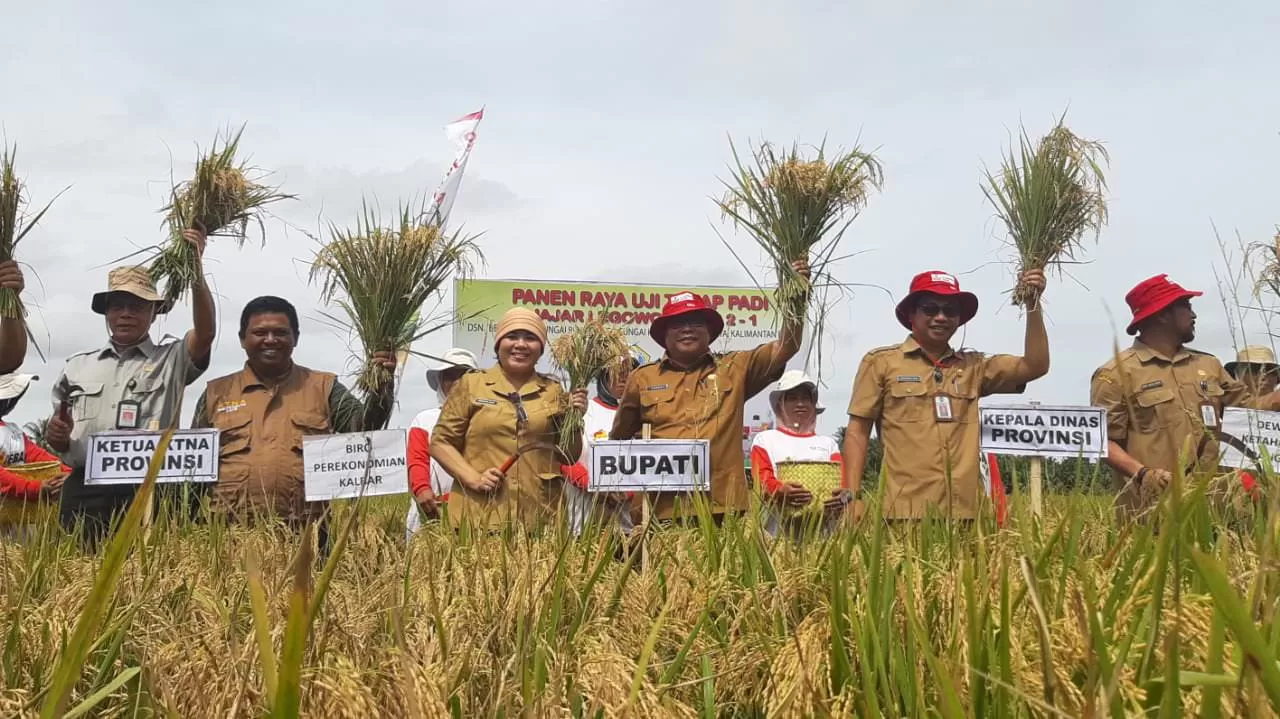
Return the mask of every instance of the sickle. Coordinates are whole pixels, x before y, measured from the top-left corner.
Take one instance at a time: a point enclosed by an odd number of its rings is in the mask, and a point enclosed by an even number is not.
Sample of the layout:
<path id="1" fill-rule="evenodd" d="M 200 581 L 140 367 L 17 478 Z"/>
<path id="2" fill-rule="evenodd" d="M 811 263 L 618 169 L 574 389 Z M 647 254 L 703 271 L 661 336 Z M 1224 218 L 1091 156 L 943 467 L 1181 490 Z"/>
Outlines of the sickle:
<path id="1" fill-rule="evenodd" d="M 526 444 L 518 448 L 499 468 L 499 472 L 504 474 L 511 469 L 519 458 L 519 457 L 532 450 L 539 449 L 544 449 L 557 450 L 557 448 L 553 443 L 542 441 L 534 441 Z"/>

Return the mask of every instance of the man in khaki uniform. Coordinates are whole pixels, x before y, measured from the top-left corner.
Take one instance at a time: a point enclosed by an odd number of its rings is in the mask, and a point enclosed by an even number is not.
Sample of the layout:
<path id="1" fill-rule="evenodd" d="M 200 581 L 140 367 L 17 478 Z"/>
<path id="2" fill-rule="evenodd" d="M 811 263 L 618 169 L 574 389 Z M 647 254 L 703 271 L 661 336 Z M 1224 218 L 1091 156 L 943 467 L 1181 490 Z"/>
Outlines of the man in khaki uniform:
<path id="1" fill-rule="evenodd" d="M 1138 336 L 1133 345 L 1094 372 L 1091 384 L 1091 404 L 1107 409 L 1109 446 L 1107 462 L 1116 475 L 1117 507 L 1122 516 L 1130 516 L 1153 506 L 1179 466 L 1186 472 L 1216 471 L 1219 453 L 1214 431 L 1219 428 L 1224 407 L 1243 406 L 1271 410 L 1280 408 L 1280 395 L 1273 393 L 1254 398 L 1245 386 L 1228 375 L 1216 357 L 1184 346 L 1194 339 L 1196 317 L 1189 300 L 1203 293 L 1184 289 L 1162 274 L 1141 282 L 1125 296 L 1133 316 L 1126 333 Z"/>
<path id="2" fill-rule="evenodd" d="M 220 429 L 219 478 L 213 489 L 212 509 L 243 521 L 258 515 L 278 516 L 295 525 L 323 513 L 323 504 L 305 502 L 302 444 L 303 436 L 365 431 L 383 427 L 393 407 L 394 353 L 376 352 L 373 359 L 387 369 L 387 383 L 364 404 L 355 398 L 331 373 L 311 370 L 295 364 L 291 357 L 299 335 L 297 311 L 290 302 L 278 297 L 266 296 L 251 300 L 241 313 L 239 336 L 248 359 L 243 370 L 210 381 L 195 409 L 193 427 Z"/>
<path id="3" fill-rule="evenodd" d="M 49 423 L 46 440 L 72 470 L 62 490 L 60 521 L 69 532 L 80 522 L 84 522 L 83 540 L 91 548 L 106 536 L 113 513 L 123 512 L 135 494 L 136 486 L 122 485 L 84 485 L 86 450 L 91 434 L 114 429 L 156 431 L 177 427 L 185 388 L 197 380 L 207 368 L 216 330 L 215 305 L 201 270 L 192 289 L 193 327 L 181 341 L 169 337 L 156 344 L 149 335 L 156 316 L 167 313 L 171 307 L 157 292 L 148 270 L 143 267 L 120 267 L 108 274 L 108 290 L 93 295 L 91 309 L 105 317 L 109 338 L 107 346 L 71 356 L 52 389 L 54 414 Z M 196 257 L 202 258 L 207 237 L 197 230 L 185 230 L 184 237 L 197 248 Z"/>
<path id="4" fill-rule="evenodd" d="M 976 315 L 979 302 L 974 294 L 962 292 L 955 277 L 942 271 L 928 271 L 914 277 L 908 294 L 896 308 L 897 320 L 912 333 L 903 343 L 873 350 L 864 357 L 855 379 L 844 443 L 845 485 L 857 494 L 866 461 L 868 441 L 873 427 L 877 428 L 884 445 L 884 517 L 894 519 L 919 519 L 932 510 L 947 518 L 975 518 L 981 498 L 979 398 L 990 394 L 1021 394 L 1027 383 L 1044 375 L 1049 369 L 1049 348 L 1038 297 L 1044 286 L 1043 272 L 1029 271 L 1021 278 L 1036 294 L 1027 315 L 1024 356 L 986 355 L 976 351 L 954 351 L 949 343 L 956 331 Z"/>
<path id="5" fill-rule="evenodd" d="M 788 361 L 799 351 L 803 329 L 803 317 L 784 323 L 777 340 L 748 351 L 711 354 L 710 347 L 723 330 L 724 320 L 694 292 L 674 294 L 651 326 L 650 335 L 667 352 L 663 360 L 641 366 L 631 373 L 610 433 L 612 439 L 639 439 L 645 424 L 650 425 L 653 439 L 709 439 L 712 511 L 719 516 L 728 511 L 742 511 L 748 507 L 748 488 L 744 468 L 742 437 L 745 401 L 779 380 Z M 663 493 L 653 497 L 655 518 L 669 519 L 682 514 L 692 514 L 691 508 L 680 509 L 676 505 L 677 494 Z M 793 267 L 803 276 L 808 277 L 808 263 L 799 262 Z"/>

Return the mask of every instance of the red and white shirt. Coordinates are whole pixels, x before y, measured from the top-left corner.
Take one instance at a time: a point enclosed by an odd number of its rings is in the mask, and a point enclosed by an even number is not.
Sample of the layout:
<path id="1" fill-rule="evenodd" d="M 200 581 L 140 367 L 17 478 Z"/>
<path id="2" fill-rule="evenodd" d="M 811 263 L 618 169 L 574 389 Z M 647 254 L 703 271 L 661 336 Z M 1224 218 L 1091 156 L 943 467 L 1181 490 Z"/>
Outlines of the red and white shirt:
<path id="1" fill-rule="evenodd" d="M 410 491 L 415 497 L 420 489 L 429 486 L 439 501 L 446 502 L 454 480 L 437 461 L 431 458 L 429 452 L 430 434 L 439 418 L 441 408 L 432 408 L 420 412 L 411 423 L 408 434 L 408 464 Z"/>
<path id="2" fill-rule="evenodd" d="M 773 494 L 781 488 L 781 482 L 777 479 L 775 468 L 778 463 L 800 461 L 842 462 L 841 454 L 834 438 L 830 436 L 811 433 L 796 433 L 783 427 L 759 432 L 753 441 L 750 455 L 752 475 L 765 494 Z"/>

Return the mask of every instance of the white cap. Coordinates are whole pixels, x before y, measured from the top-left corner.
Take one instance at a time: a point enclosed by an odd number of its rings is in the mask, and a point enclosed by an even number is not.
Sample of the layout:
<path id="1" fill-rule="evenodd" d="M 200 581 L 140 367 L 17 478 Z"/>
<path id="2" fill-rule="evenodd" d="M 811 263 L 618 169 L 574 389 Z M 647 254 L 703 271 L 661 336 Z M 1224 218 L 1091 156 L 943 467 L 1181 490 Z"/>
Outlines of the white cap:
<path id="1" fill-rule="evenodd" d="M 0 375 L 0 401 L 4 400 L 20 398 L 27 390 L 31 382 L 38 379 L 37 375 L 10 373 L 8 374 Z"/>
<path id="2" fill-rule="evenodd" d="M 434 360 L 432 364 L 428 369 L 426 375 L 429 387 L 434 390 L 439 390 L 439 377 L 442 372 L 457 367 L 464 367 L 471 370 L 479 369 L 477 360 L 473 353 L 467 350 L 459 348 L 451 348 L 439 358 Z"/>
<path id="3" fill-rule="evenodd" d="M 790 390 L 809 384 L 813 389 L 815 397 L 815 414 L 821 414 L 826 408 L 816 401 L 818 393 L 817 383 L 801 370 L 788 370 L 782 375 L 775 388 L 769 395 L 770 405 L 777 411 L 778 404 L 783 394 Z"/>

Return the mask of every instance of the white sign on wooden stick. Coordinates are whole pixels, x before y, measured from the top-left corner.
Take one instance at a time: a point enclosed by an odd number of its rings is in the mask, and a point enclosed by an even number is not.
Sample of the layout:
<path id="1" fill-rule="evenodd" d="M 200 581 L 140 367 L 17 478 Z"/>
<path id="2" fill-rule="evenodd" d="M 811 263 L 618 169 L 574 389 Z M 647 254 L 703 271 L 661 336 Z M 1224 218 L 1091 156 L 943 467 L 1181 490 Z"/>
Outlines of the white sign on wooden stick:
<path id="1" fill-rule="evenodd" d="M 165 433 L 124 430 L 113 430 L 90 435 L 86 454 L 85 485 L 118 485 L 141 484 L 146 478 L 153 457 Z M 157 483 L 214 482 L 218 479 L 219 431 L 215 429 L 174 430 L 156 479 Z"/>
<path id="2" fill-rule="evenodd" d="M 1002 455 L 1042 457 L 1101 459 L 1106 457 L 1108 443 L 1106 413 L 1104 408 L 1034 405 L 980 406 L 982 451 Z"/>
<path id="3" fill-rule="evenodd" d="M 683 440 L 658 439 L 654 440 L 613 440 L 592 442 L 590 446 L 591 469 L 588 492 L 683 492 L 710 491 L 709 441 L 705 440 Z"/>
<path id="4" fill-rule="evenodd" d="M 1260 467 L 1266 456 L 1274 469 L 1280 469 L 1280 413 L 1232 407 L 1224 409 L 1219 437 L 1221 454 L 1219 464 L 1226 467 L 1252 469 Z"/>
<path id="5" fill-rule="evenodd" d="M 303 438 L 303 450 L 305 493 L 307 501 L 319 501 L 366 496 L 403 494 L 408 492 L 407 447 L 406 432 L 402 428 L 349 434 L 307 436 Z"/>

